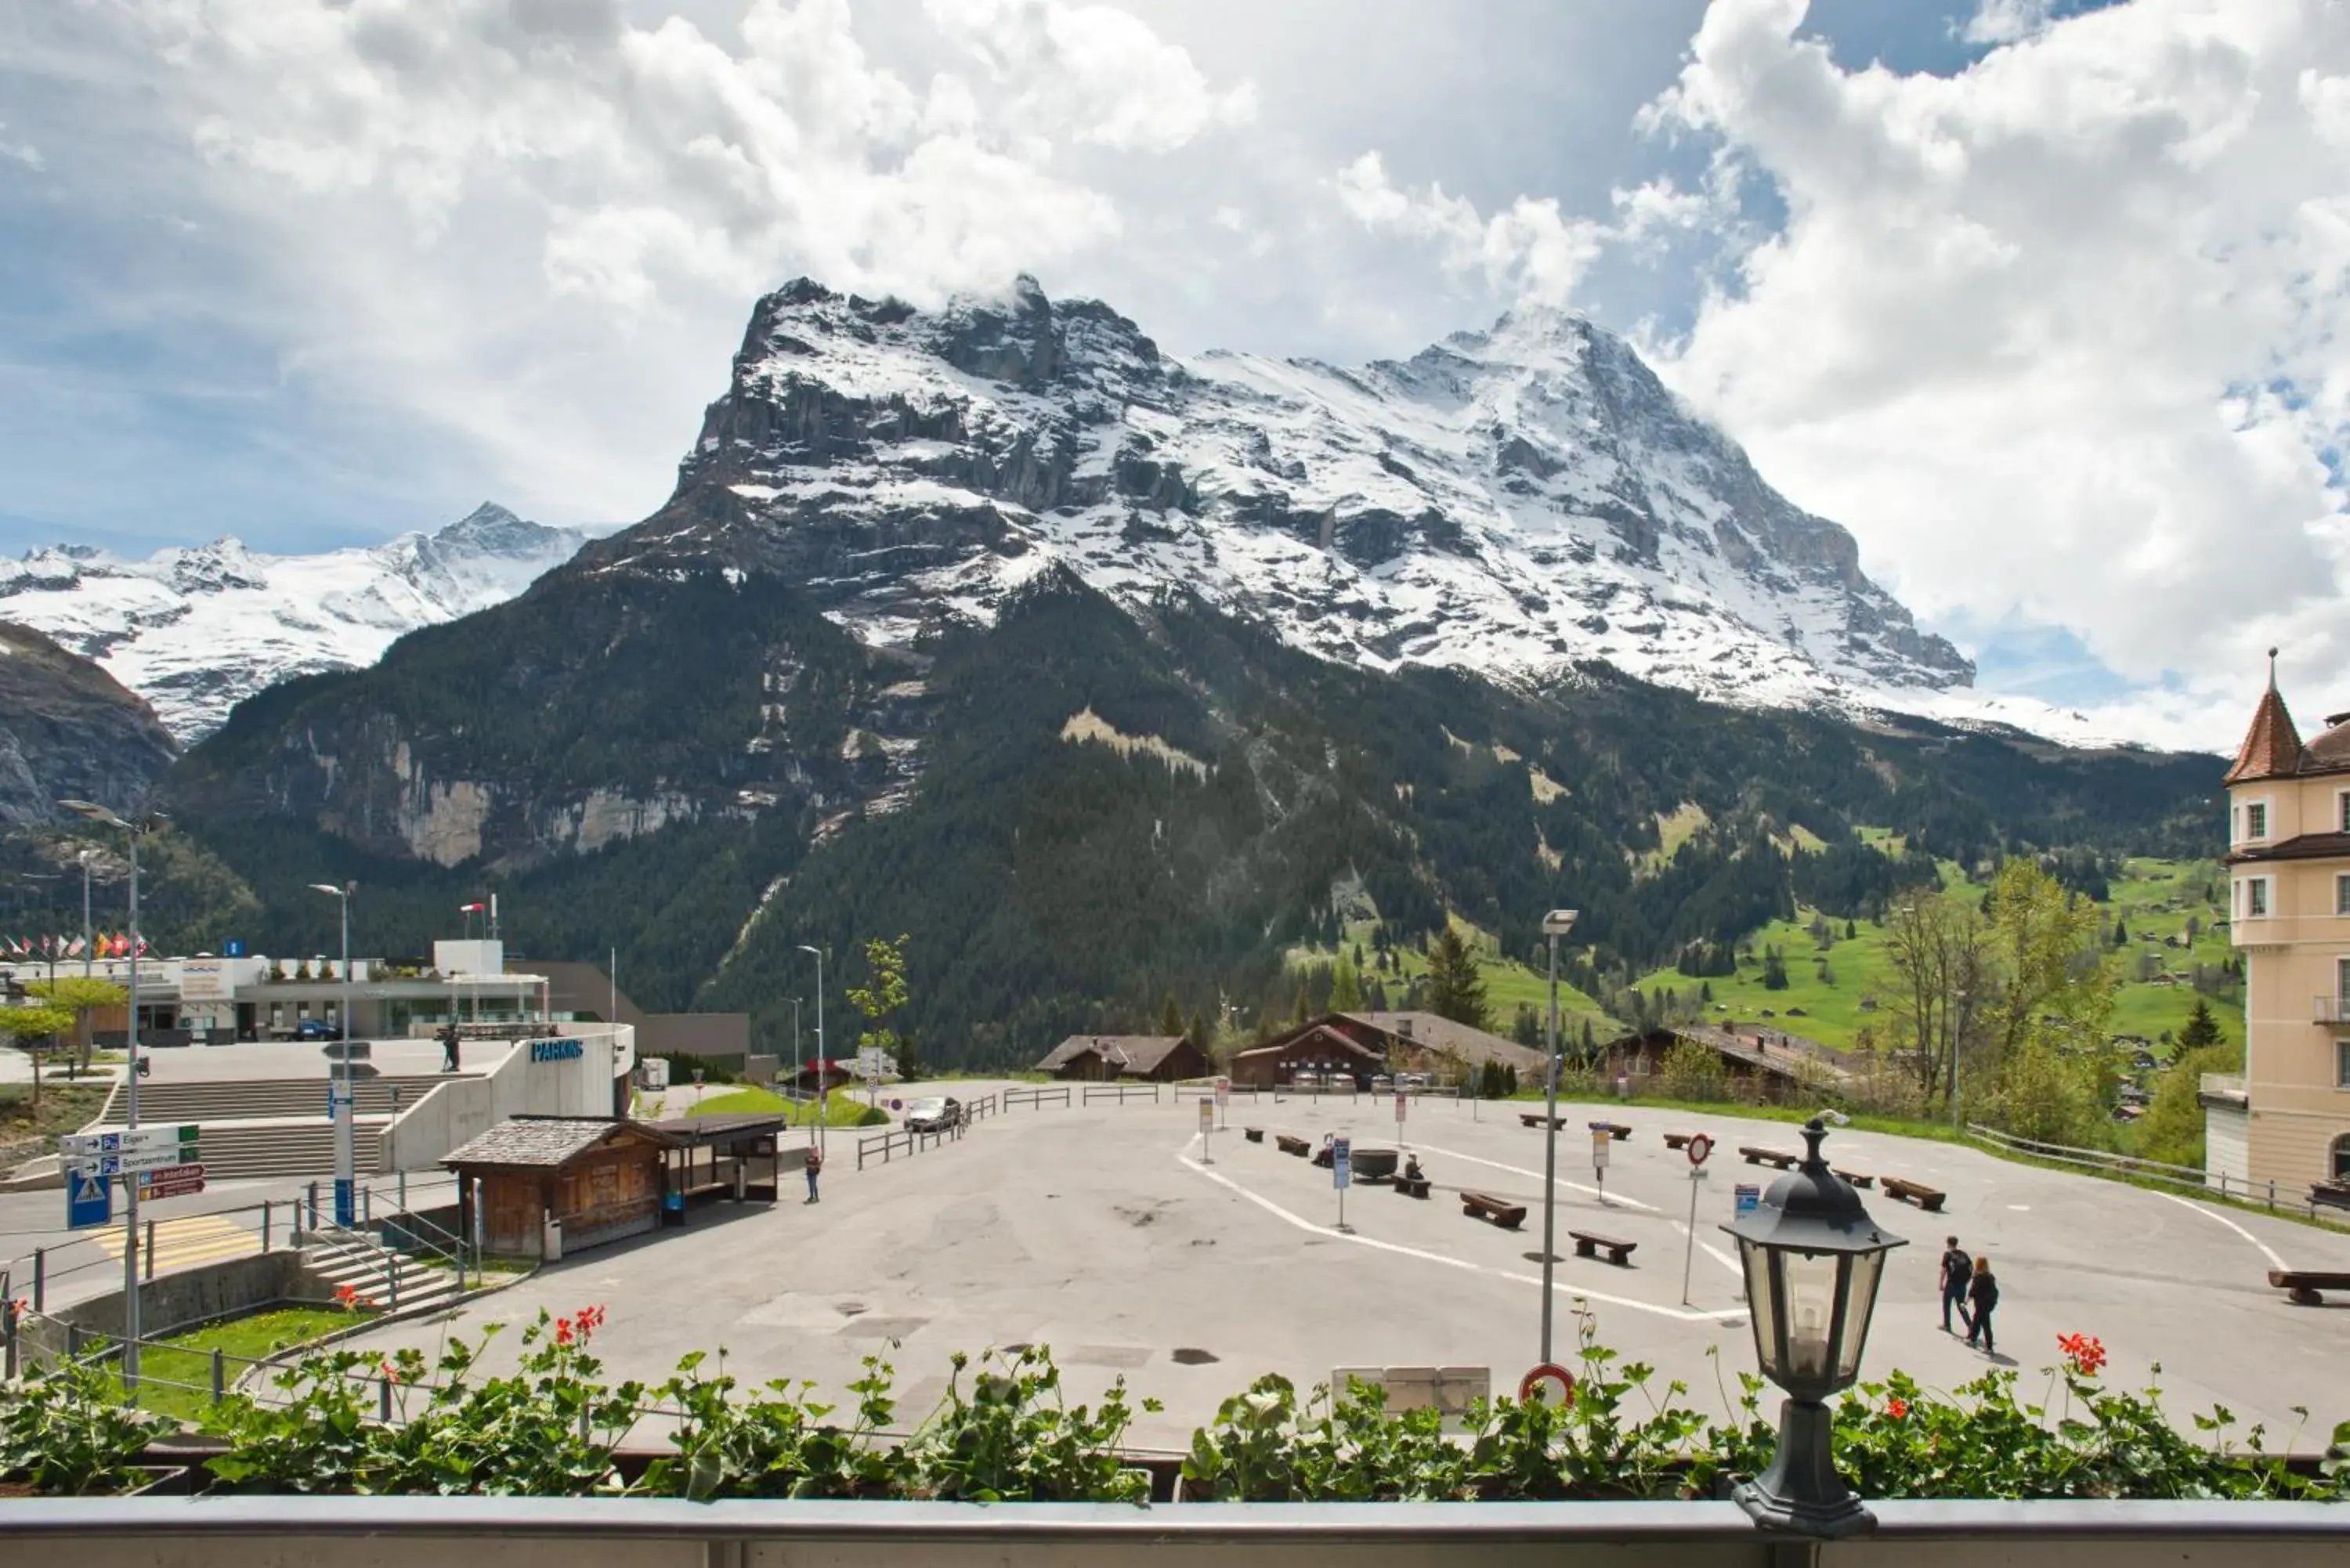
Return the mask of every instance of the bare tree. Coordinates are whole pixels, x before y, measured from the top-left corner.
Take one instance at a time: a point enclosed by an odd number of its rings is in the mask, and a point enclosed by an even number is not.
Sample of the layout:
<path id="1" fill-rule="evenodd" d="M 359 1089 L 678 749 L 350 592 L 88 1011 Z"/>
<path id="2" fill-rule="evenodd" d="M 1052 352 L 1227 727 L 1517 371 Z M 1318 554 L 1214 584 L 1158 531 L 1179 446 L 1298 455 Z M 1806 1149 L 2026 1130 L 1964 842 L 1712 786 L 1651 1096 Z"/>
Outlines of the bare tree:
<path id="1" fill-rule="evenodd" d="M 1909 1053 L 1918 1082 L 1929 1098 L 1947 1085 L 1952 1062 L 1971 1036 L 1992 984 L 1985 928 L 1974 909 L 1938 893 L 1927 893 L 1892 912 L 1888 921 L 1888 950 L 1898 979 L 1895 1022 L 1898 1038 Z"/>

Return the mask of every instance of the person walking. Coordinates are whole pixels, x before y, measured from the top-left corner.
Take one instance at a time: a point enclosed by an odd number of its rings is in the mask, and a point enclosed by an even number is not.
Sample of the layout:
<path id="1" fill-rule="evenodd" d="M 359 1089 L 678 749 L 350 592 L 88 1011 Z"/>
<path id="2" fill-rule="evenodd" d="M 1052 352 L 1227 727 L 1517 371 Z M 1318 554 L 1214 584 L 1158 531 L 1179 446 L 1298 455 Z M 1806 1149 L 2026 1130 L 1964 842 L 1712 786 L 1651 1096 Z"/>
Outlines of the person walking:
<path id="1" fill-rule="evenodd" d="M 1952 1332 L 1951 1320 L 1954 1307 L 1962 1324 L 1967 1321 L 1966 1298 L 1973 1265 L 1969 1254 L 1960 1248 L 1957 1236 L 1949 1236 L 1940 1262 L 1941 1328 L 1946 1333 Z"/>
<path id="2" fill-rule="evenodd" d="M 806 1203 L 812 1204 L 819 1202 L 818 1179 L 823 1162 L 821 1148 L 811 1145 L 807 1151 L 804 1168 L 806 1176 L 807 1193 Z"/>
<path id="3" fill-rule="evenodd" d="M 442 1073 L 453 1073 L 459 1071 L 461 1055 L 461 1033 L 457 1023 L 453 1019 L 446 1023 L 441 1033 L 441 1042 L 443 1047 L 444 1058 Z"/>
<path id="4" fill-rule="evenodd" d="M 1996 1355 L 1991 1318 L 2000 1300 L 1999 1289 L 1987 1257 L 1976 1257 L 1973 1262 L 1973 1272 L 1968 1286 L 1968 1299 L 1971 1309 L 1969 1318 L 1970 1330 L 1967 1342 L 1970 1347 L 1980 1339 L 1981 1347 L 1987 1355 Z"/>

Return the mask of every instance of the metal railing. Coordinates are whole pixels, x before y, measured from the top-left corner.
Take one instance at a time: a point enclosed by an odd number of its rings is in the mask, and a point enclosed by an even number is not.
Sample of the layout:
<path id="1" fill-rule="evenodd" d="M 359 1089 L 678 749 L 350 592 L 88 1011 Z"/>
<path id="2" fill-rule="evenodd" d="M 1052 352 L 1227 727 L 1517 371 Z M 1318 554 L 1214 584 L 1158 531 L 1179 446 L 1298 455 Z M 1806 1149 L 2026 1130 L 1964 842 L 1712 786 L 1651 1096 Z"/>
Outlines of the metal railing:
<path id="1" fill-rule="evenodd" d="M 944 1142 L 960 1140 L 969 1125 L 967 1120 L 960 1118 L 948 1127 L 933 1131 L 899 1129 L 858 1137 L 856 1150 L 856 1168 L 860 1170 L 870 1161 L 886 1164 L 900 1150 L 910 1156 Z"/>
<path id="2" fill-rule="evenodd" d="M 2304 1215 L 2313 1220 L 2327 1219 L 2306 1195 L 2295 1196 L 2289 1189 L 2281 1193 L 2278 1182 L 2272 1179 L 2259 1180 L 2104 1151 L 2084 1149 L 2021 1137 L 1980 1124 L 1969 1123 L 1968 1134 L 2005 1151 L 2127 1179 L 2192 1189 L 2204 1194 Z"/>
<path id="3" fill-rule="evenodd" d="M 1021 1106 L 1038 1108 L 1048 1103 L 1056 1103 L 1066 1107 L 1072 1104 L 1072 1094 L 1067 1085 L 1053 1087 L 1042 1087 L 1028 1089 L 1008 1088 L 1002 1092 L 1003 1107 L 1006 1110 Z"/>
<path id="4" fill-rule="evenodd" d="M 1159 1100 L 1162 1085 L 1153 1082 L 1146 1085 L 1119 1083 L 1087 1083 L 1082 1087 L 1082 1102 L 1087 1105 L 1105 1098 L 1122 1104 L 1128 1098 L 1148 1098 L 1155 1103 Z"/>
<path id="5" fill-rule="evenodd" d="M 2350 1024 L 2350 1000 L 2334 996 L 2318 996 L 2313 999 L 2313 1023 L 2320 1024 Z"/>

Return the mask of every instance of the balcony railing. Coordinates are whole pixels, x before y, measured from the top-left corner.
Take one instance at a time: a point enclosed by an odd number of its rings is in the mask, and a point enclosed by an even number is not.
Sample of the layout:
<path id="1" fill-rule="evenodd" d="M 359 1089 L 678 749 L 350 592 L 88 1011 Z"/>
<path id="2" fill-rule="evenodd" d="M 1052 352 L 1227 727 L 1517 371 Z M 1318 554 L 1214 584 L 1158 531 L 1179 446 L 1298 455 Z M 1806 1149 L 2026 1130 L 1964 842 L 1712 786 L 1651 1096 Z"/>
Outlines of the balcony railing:
<path id="1" fill-rule="evenodd" d="M 2350 1024 L 2350 1001 L 2340 997 L 2322 995 L 2313 998 L 2313 1022 L 2319 1024 L 2334 1025 Z"/>

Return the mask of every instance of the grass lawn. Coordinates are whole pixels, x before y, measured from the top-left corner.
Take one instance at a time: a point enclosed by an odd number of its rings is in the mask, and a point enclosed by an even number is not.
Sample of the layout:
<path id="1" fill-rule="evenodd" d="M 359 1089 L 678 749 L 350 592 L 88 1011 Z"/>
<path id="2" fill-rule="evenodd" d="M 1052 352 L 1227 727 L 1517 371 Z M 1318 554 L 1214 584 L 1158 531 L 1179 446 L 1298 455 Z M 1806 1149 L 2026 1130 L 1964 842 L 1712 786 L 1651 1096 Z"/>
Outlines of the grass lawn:
<path id="1" fill-rule="evenodd" d="M 1519 1005 L 1528 1004 L 1547 1020 L 1548 976 L 1513 960 L 1494 956 L 1494 938 L 1455 916 L 1452 923 L 1477 959 L 1486 990 L 1491 1031 L 1507 1035 Z M 1409 981 L 1427 973 L 1427 956 L 1401 946 L 1390 951 L 1397 968 L 1384 972 L 1377 969 L 1378 955 L 1369 949 L 1370 921 L 1357 921 L 1347 927 L 1347 956 L 1360 944 L 1367 965 L 1360 979 L 1366 990 L 1374 975 L 1386 986 L 1389 1009 L 1401 1009 Z M 1562 1038 L 1579 1038 L 1582 1022 L 1589 1020 L 1596 1036 L 1604 1040 L 1623 1031 L 1588 995 L 1561 980 L 1559 992 Z M 1287 962 L 1298 968 L 1315 962 L 1335 962 L 1338 952 L 1326 947 L 1301 946 L 1291 949 Z"/>
<path id="2" fill-rule="evenodd" d="M 37 1108 L 33 1105 L 31 1084 L 0 1085 L 0 1145 L 31 1137 L 47 1137 L 78 1130 L 98 1114 L 110 1091 L 111 1083 L 67 1080 L 52 1077 L 45 1071 Z"/>
<path id="3" fill-rule="evenodd" d="M 1890 1034 L 1898 995 L 1886 928 L 1863 919 L 1853 924 L 1854 937 L 1845 937 L 1846 920 L 1828 918 L 1832 944 L 1823 949 L 1808 930 L 1815 911 L 1803 909 L 1794 921 L 1773 921 L 1751 937 L 1752 958 L 1741 961 L 1738 975 L 1698 980 L 1666 967 L 1641 980 L 1642 992 L 1672 991 L 1684 997 L 1708 987 L 1713 999 L 1706 1015 L 1716 1022 L 1766 1023 L 1842 1049 L 1856 1046 L 1862 1027 L 1871 1026 L 1881 1044 Z M 2137 857 L 2127 860 L 2105 905 L 2129 939 L 2112 957 L 2125 973 L 2108 1030 L 2157 1042 L 2183 1026 L 2198 997 L 2190 981 L 2195 962 L 2216 967 L 2232 956 L 2220 908 L 2202 898 L 2207 887 L 2224 886 L 2214 864 Z M 2226 1040 L 2241 1040 L 2241 1004 L 2214 997 L 2210 1004 Z M 1762 985 L 1762 952 L 1774 946 L 1783 955 L 1788 985 L 1775 992 Z M 1873 841 L 1898 852 L 1898 839 L 1877 830 Z M 1946 886 L 1960 882 L 1955 867 L 1944 867 Z M 2184 944 L 2190 917 L 2199 927 L 2191 946 Z"/>
<path id="4" fill-rule="evenodd" d="M 141 1384 L 136 1399 L 140 1407 L 175 1419 L 202 1425 L 211 1414 L 211 1353 L 216 1348 L 224 1354 L 224 1386 L 232 1386 L 249 1363 L 262 1360 L 290 1346 L 360 1323 L 378 1314 L 329 1308 L 291 1307 L 216 1323 L 168 1337 L 163 1344 L 146 1346 L 141 1355 Z"/>
<path id="5" fill-rule="evenodd" d="M 812 1126 L 820 1120 L 816 1105 L 789 1100 L 764 1087 L 749 1085 L 705 1098 L 688 1113 L 692 1116 L 752 1113 L 784 1113 L 790 1126 Z M 822 1119 L 831 1127 L 853 1127 L 881 1124 L 889 1121 L 888 1112 L 871 1106 L 844 1089 L 832 1091 Z"/>

